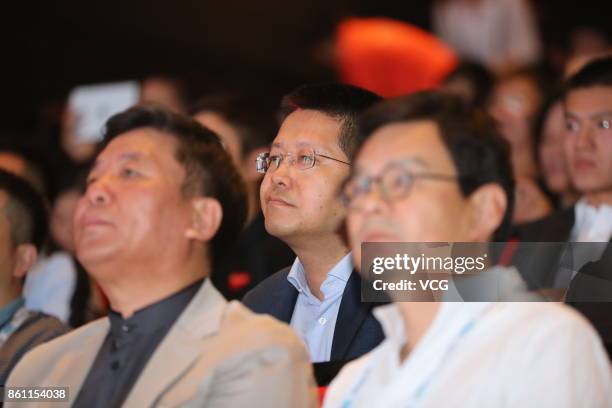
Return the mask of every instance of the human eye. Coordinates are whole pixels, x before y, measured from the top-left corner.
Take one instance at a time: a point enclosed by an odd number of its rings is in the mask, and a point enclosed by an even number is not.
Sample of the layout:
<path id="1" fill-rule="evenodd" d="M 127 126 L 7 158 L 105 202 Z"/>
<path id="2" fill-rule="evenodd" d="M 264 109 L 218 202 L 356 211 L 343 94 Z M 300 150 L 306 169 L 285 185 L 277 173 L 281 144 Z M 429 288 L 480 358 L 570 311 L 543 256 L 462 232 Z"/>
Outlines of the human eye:
<path id="1" fill-rule="evenodd" d="M 298 159 L 301 165 L 306 166 L 312 166 L 314 163 L 314 155 L 312 154 L 306 153 L 303 153 L 299 154 Z"/>
<path id="2" fill-rule="evenodd" d="M 565 120 L 565 128 L 568 133 L 576 133 L 580 131 L 580 124 L 575 120 L 569 118 Z"/>
<path id="3" fill-rule="evenodd" d="M 381 186 L 386 193 L 388 197 L 392 199 L 402 197 L 410 187 L 413 181 L 413 177 L 410 171 L 402 165 L 396 165 L 389 168 L 383 174 L 381 180 Z"/>
<path id="4" fill-rule="evenodd" d="M 603 118 L 605 119 L 602 119 L 597 122 L 597 126 L 599 129 L 606 130 L 610 130 L 612 127 L 612 119 L 608 118 Z"/>
<path id="5" fill-rule="evenodd" d="M 140 172 L 131 167 L 123 167 L 120 171 L 120 173 L 121 177 L 126 178 L 133 178 L 139 176 L 140 176 Z"/>
<path id="6" fill-rule="evenodd" d="M 410 186 L 412 179 L 410 175 L 406 172 L 398 171 L 391 171 L 383 178 L 384 182 L 388 191 L 395 192 L 401 192 L 409 186 Z"/>
<path id="7" fill-rule="evenodd" d="M 97 180 L 97 178 L 93 176 L 88 176 L 85 183 L 85 186 L 88 187 L 92 184 Z"/>
<path id="8" fill-rule="evenodd" d="M 282 160 L 282 155 L 277 153 L 272 153 L 268 158 L 269 162 L 274 164 L 276 166 L 274 167 L 279 167 Z"/>

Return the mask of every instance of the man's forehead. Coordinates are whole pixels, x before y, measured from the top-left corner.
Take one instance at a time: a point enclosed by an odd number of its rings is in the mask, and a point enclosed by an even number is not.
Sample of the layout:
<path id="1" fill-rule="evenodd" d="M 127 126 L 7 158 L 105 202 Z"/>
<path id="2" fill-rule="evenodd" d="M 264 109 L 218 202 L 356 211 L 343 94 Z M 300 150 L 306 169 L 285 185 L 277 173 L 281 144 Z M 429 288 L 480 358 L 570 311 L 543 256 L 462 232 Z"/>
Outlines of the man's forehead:
<path id="1" fill-rule="evenodd" d="M 599 115 L 612 112 L 612 86 L 594 86 L 596 87 L 581 88 L 570 91 L 566 96 L 564 106 L 566 114 L 579 115 L 589 115 L 587 116 Z"/>
<path id="2" fill-rule="evenodd" d="M 335 145 L 342 128 L 342 121 L 315 110 L 298 110 L 288 115 L 282 124 L 278 134 L 274 141 L 276 143 L 281 143 L 294 146 L 299 143 L 304 144 L 310 143 L 312 145 Z"/>
<path id="3" fill-rule="evenodd" d="M 430 153 L 437 153 L 437 149 L 446 149 L 440 138 L 437 125 L 432 121 L 415 121 L 413 122 L 402 122 L 394 123 L 380 127 L 371 135 L 364 145 L 362 151 L 363 155 L 367 155 L 371 152 L 379 153 L 385 153 L 385 155 L 404 156 L 407 154 L 417 154 L 425 157 Z"/>
<path id="4" fill-rule="evenodd" d="M 173 155 L 176 144 L 174 137 L 165 133 L 151 129 L 146 128 L 144 129 L 138 129 L 119 135 L 108 144 L 98 156 L 94 166 L 109 160 L 116 161 L 154 161 L 159 157 L 167 155 Z"/>

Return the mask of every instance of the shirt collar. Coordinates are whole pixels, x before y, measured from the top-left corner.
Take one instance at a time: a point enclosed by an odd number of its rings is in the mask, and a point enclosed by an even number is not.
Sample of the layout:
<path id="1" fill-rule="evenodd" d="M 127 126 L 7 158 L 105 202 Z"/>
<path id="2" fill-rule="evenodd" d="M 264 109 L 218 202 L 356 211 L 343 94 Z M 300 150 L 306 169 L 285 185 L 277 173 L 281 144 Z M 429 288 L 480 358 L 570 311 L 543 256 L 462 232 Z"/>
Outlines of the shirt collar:
<path id="1" fill-rule="evenodd" d="M 303 265 L 297 256 L 286 279 L 301 293 L 305 293 L 307 295 L 312 294 L 308 285 Z M 328 272 L 326 280 L 331 276 L 340 280 L 346 284 L 348 281 L 353 270 L 353 266 L 352 262 L 351 253 L 349 252 Z"/>
<path id="2" fill-rule="evenodd" d="M 438 311 L 426 334 L 440 330 L 444 330 L 444 326 L 459 320 L 469 320 L 478 318 L 482 314 L 484 310 L 491 307 L 494 304 L 490 302 L 442 302 Z M 396 303 L 377 307 L 373 309 L 373 314 L 380 323 L 386 338 L 395 343 L 398 347 L 404 345 L 410 333 L 406 333 L 402 314 Z"/>
<path id="3" fill-rule="evenodd" d="M 4 326 L 6 323 L 12 319 L 14 314 L 25 304 L 25 300 L 23 297 L 19 297 L 0 310 L 0 327 Z"/>
<path id="4" fill-rule="evenodd" d="M 575 217 L 576 219 L 574 233 L 574 240 L 583 241 L 591 241 L 595 242 L 599 241 L 606 242 L 609 240 L 612 233 L 612 205 L 603 204 L 596 208 L 590 204 L 583 198 L 578 201 L 575 206 Z"/>
<path id="5" fill-rule="evenodd" d="M 161 329 L 169 328 L 176 320 L 198 291 L 202 285 L 203 280 L 200 280 L 157 302 L 143 308 L 135 312 L 131 317 L 124 319 L 121 314 L 110 309 L 109 316 L 111 326 L 110 331 L 113 337 L 122 337 L 129 333 L 136 332 L 148 334 Z"/>

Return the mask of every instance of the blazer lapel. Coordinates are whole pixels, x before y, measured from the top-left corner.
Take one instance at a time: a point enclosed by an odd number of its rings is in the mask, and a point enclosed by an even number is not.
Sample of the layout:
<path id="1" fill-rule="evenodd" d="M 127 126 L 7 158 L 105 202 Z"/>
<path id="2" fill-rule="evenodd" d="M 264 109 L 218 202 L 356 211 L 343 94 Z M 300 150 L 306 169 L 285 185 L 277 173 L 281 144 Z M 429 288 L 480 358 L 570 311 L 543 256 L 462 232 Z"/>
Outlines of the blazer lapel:
<path id="1" fill-rule="evenodd" d="M 203 342 L 205 338 L 218 332 L 222 321 L 227 302 L 211 284 L 210 279 L 206 279 L 202 287 L 187 307 L 151 358 L 127 398 L 123 406 L 138 408 L 151 406 L 163 395 L 164 391 L 178 379 L 196 360 L 201 355 L 203 348 Z"/>
<path id="2" fill-rule="evenodd" d="M 54 366 L 54 370 L 45 380 L 45 385 L 56 386 L 64 386 L 69 387 L 69 398 L 74 401 L 79 392 L 88 373 L 109 330 L 110 324 L 108 318 L 103 318 L 98 321 L 90 324 L 92 325 L 78 340 L 79 343 L 78 352 L 69 352 L 64 354 L 57 362 Z"/>
<path id="3" fill-rule="evenodd" d="M 373 304 L 361 302 L 361 282 L 359 274 L 353 270 L 344 291 L 339 310 L 332 344 L 331 357 L 331 361 L 344 360 L 350 346 L 363 322 L 369 314 Z"/>
<path id="4" fill-rule="evenodd" d="M 284 290 L 279 290 L 272 305 L 272 315 L 281 321 L 288 324 L 290 323 L 297 300 L 298 292 L 292 284 L 287 281 L 283 282 Z"/>

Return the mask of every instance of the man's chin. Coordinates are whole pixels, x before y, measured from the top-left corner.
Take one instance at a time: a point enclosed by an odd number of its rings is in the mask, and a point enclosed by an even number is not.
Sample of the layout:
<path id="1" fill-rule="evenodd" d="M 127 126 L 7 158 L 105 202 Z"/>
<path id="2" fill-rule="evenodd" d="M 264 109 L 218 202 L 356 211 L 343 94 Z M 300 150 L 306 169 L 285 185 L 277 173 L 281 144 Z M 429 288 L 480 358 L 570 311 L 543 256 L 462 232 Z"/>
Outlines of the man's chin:
<path id="1" fill-rule="evenodd" d="M 269 217 L 265 219 L 265 226 L 266 230 L 269 234 L 281 239 L 286 236 L 291 236 L 296 233 L 295 223 L 294 219 L 288 218 L 284 219 L 283 217 Z"/>
<path id="2" fill-rule="evenodd" d="M 91 269 L 109 262 L 116 258 L 117 253 L 116 248 L 109 246 L 103 246 L 99 245 L 95 246 L 90 246 L 82 245 L 77 248 L 76 254 L 79 261 L 87 270 Z"/>

